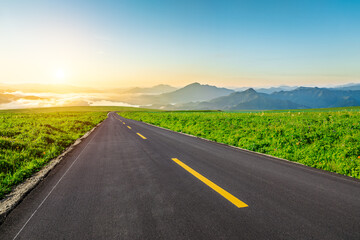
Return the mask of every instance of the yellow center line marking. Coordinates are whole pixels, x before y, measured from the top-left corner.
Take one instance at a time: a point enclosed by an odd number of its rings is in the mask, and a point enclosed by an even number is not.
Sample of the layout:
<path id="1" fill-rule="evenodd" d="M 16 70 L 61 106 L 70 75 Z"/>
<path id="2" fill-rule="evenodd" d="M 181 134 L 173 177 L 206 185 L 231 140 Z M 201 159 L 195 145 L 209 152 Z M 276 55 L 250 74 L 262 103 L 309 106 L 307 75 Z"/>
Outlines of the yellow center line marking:
<path id="1" fill-rule="evenodd" d="M 228 192 L 217 185 L 200 174 L 182 162 L 176 158 L 172 158 L 172 160 L 182 167 L 194 176 L 207 185 L 225 198 L 239 208 L 249 207 L 248 206 L 248 205 L 237 198 Z"/>
<path id="2" fill-rule="evenodd" d="M 146 139 L 148 139 L 139 133 L 136 134 L 139 135 L 141 138 Z"/>
<path id="3" fill-rule="evenodd" d="M 132 128 L 130 126 L 126 126 L 130 129 Z"/>

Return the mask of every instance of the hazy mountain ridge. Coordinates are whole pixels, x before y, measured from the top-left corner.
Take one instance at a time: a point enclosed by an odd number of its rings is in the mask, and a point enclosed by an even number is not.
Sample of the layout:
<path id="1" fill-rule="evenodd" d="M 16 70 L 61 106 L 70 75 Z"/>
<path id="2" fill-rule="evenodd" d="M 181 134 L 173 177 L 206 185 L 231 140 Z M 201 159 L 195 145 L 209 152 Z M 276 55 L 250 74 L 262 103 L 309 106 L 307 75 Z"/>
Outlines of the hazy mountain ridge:
<path id="1" fill-rule="evenodd" d="M 161 94 L 159 97 L 162 98 L 168 102 L 166 103 L 170 103 L 174 102 L 178 103 L 189 102 L 188 98 L 191 101 L 205 101 L 210 100 L 217 97 L 225 96 L 235 91 L 229 89 L 223 88 L 219 88 L 215 86 L 207 85 L 202 85 L 198 83 L 193 83 L 184 87 L 173 92 Z"/>
<path id="2" fill-rule="evenodd" d="M 307 106 L 311 108 L 318 108 L 339 107 L 358 106 L 360 103 L 360 91 L 357 90 L 353 91 L 348 91 L 336 90 L 325 88 L 318 88 L 300 87 L 292 91 L 284 91 L 278 92 L 271 94 L 271 96 L 278 99 L 291 101 L 299 104 Z"/>
<path id="3" fill-rule="evenodd" d="M 136 87 L 125 90 L 124 89 L 122 93 L 131 94 L 136 94 L 140 93 L 145 94 L 160 94 L 175 91 L 178 89 L 169 85 L 164 84 L 160 84 L 155 86 L 146 88 L 142 87 Z"/>
<path id="4" fill-rule="evenodd" d="M 356 90 L 360 90 L 360 84 L 350 83 L 352 84 L 348 84 L 341 86 L 337 86 L 333 88 L 329 88 L 329 89 L 338 90 L 342 90 L 346 91 L 349 90 L 353 91 Z"/>
<path id="5" fill-rule="evenodd" d="M 233 89 L 238 92 L 244 91 L 250 88 L 254 89 L 256 92 L 261 93 L 265 93 L 270 94 L 275 92 L 284 91 L 290 91 L 295 89 L 299 87 L 295 86 L 289 86 L 281 85 L 283 86 L 273 87 L 267 87 L 269 88 L 264 87 L 256 88 L 258 87 L 251 88 L 253 87 L 247 87 L 237 88 Z"/>
<path id="6" fill-rule="evenodd" d="M 293 109 L 316 108 L 326 108 L 339 107 L 360 106 L 360 90 L 349 91 L 351 90 L 345 91 L 333 89 L 313 87 L 299 87 L 293 90 L 276 92 L 270 94 L 260 93 L 251 88 L 240 92 L 234 92 L 226 96 L 222 96 L 208 101 L 194 101 L 186 103 L 177 104 L 170 106 L 169 105 L 161 106 L 164 108 L 173 109 L 196 110 L 246 110 L 262 110 Z"/>
<path id="7" fill-rule="evenodd" d="M 219 88 L 215 86 L 208 85 L 204 85 L 197 83 L 193 83 L 169 93 L 165 93 L 153 96 L 149 96 L 143 95 L 133 99 L 131 101 L 132 104 L 151 104 L 154 106 L 161 106 L 171 104 L 180 104 L 189 102 L 202 101 L 208 101 L 214 98 L 228 95 L 234 91 L 229 89 L 223 88 Z"/>
<path id="8" fill-rule="evenodd" d="M 208 110 L 214 110 L 218 109 L 225 110 L 242 110 L 240 109 L 249 110 L 253 109 L 256 110 L 285 109 L 292 109 L 305 108 L 307 107 L 292 102 L 287 100 L 274 99 L 270 95 L 263 93 L 259 93 L 251 88 L 241 92 L 234 92 L 227 96 L 216 98 L 207 102 L 203 102 L 191 103 L 180 105 L 176 108 L 192 109 L 197 110 L 201 109 Z"/>
<path id="9" fill-rule="evenodd" d="M 230 89 L 197 83 L 193 83 L 178 89 L 168 85 L 162 84 L 147 88 L 146 87 L 103 89 L 94 89 L 90 86 L 85 88 L 66 85 L 26 84 L 22 85 L 6 84 L 0 84 L 0 104 L 2 108 L 20 107 L 24 104 L 42 106 L 70 104 L 78 104 L 78 103 L 91 105 L 95 104 L 126 105 L 150 107 L 150 108 L 196 110 L 206 109 L 213 110 L 259 110 L 313 108 L 345 107 L 350 106 L 359 106 L 360 104 L 360 84 L 351 84 L 340 86 L 336 86 L 329 88 L 307 87 L 297 87 L 296 89 L 290 90 L 295 87 L 283 86 L 275 87 L 264 89 L 257 89 L 249 88 L 243 91 L 235 91 Z M 274 91 L 282 89 L 281 91 Z"/>

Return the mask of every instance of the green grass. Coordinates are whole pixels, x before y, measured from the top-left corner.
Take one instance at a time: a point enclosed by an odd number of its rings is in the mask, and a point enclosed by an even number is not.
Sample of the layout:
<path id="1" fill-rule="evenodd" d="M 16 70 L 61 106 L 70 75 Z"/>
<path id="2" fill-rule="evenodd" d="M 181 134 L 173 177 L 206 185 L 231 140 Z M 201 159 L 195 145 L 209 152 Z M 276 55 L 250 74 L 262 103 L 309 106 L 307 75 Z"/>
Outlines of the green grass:
<path id="1" fill-rule="evenodd" d="M 353 108 L 319 109 L 301 111 L 297 110 L 291 111 L 277 111 L 244 113 L 210 112 L 160 112 L 156 113 L 134 112 L 122 112 L 118 114 L 124 117 L 146 122 L 176 131 L 182 132 L 250 150 L 275 156 L 304 164 L 313 167 L 354 177 L 360 179 L 360 115 L 358 106 Z"/>
<path id="2" fill-rule="evenodd" d="M 152 111 L 154 110 L 126 107 L 59 107 L 55 108 L 47 108 L 27 109 L 5 110 L 0 111 L 0 200 L 16 185 L 22 182 L 34 173 L 38 171 L 52 159 L 59 155 L 77 139 L 83 135 L 107 117 L 107 112 L 112 111 Z"/>
<path id="3" fill-rule="evenodd" d="M 354 106 L 352 107 L 344 107 L 330 108 L 326 108 L 308 109 L 298 109 L 280 110 L 232 110 L 226 111 L 224 112 L 235 113 L 253 113 L 266 112 L 270 113 L 285 112 L 329 112 L 346 111 L 350 111 L 359 112 L 360 110 L 360 106 Z"/>

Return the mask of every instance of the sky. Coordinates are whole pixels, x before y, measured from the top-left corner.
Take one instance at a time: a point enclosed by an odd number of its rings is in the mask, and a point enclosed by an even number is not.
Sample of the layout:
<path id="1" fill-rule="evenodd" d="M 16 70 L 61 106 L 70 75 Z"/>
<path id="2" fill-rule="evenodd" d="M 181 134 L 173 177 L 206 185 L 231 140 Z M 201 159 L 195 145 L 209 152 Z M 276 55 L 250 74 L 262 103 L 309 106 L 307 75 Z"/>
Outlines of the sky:
<path id="1" fill-rule="evenodd" d="M 21 83 L 66 84 L 98 88 L 116 88 L 162 84 L 181 86 L 194 82 L 226 87 L 295 85 L 322 86 L 360 82 L 360 1 L 356 0 L 226 0 L 213 1 L 209 0 L 148 1 L 144 0 L 115 1 L 69 0 L 54 1 L 42 0 L 1 0 L 0 5 L 0 83 Z"/>

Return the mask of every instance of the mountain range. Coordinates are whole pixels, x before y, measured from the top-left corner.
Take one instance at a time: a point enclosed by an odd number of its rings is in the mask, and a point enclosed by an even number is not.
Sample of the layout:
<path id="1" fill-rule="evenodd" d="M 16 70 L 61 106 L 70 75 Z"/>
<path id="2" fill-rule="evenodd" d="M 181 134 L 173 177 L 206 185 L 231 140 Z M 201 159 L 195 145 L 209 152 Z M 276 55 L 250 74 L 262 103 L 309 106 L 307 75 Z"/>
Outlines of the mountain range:
<path id="1" fill-rule="evenodd" d="M 176 110 L 265 110 L 288 109 L 323 108 L 337 107 L 360 106 L 360 84 L 350 84 L 325 88 L 313 87 L 294 87 L 284 86 L 265 88 L 243 88 L 231 89 L 201 84 L 196 82 L 180 88 L 177 88 L 167 85 L 162 84 L 151 87 L 117 88 L 109 89 L 97 89 L 89 87 L 79 87 L 67 85 L 23 84 L 0 84 L 0 104 L 4 108 L 13 106 L 18 107 L 27 104 L 32 107 L 38 104 L 52 104 L 57 101 L 68 99 L 72 101 L 76 100 L 74 104 L 81 102 L 91 105 L 102 104 L 118 105 L 125 104 L 135 106 L 141 106 L 149 108 Z"/>
<path id="2" fill-rule="evenodd" d="M 299 87 L 296 86 L 281 86 L 277 87 L 261 88 L 253 88 L 256 92 L 261 93 L 265 93 L 269 94 L 280 91 L 290 91 L 295 89 Z M 250 88 L 251 87 L 243 87 L 241 88 L 235 88 L 234 90 L 238 92 L 244 91 Z"/>
<path id="3" fill-rule="evenodd" d="M 156 96 L 151 96 L 153 103 L 150 107 L 157 108 L 177 110 L 266 110 L 289 109 L 324 108 L 337 107 L 360 106 L 360 90 L 339 90 L 335 88 L 301 87 L 291 90 L 274 92 L 270 94 L 258 92 L 252 88 L 242 91 L 236 91 L 229 89 L 206 85 L 202 85 L 198 83 L 193 83 L 177 90 L 173 92 L 161 94 Z"/>
<path id="4" fill-rule="evenodd" d="M 223 88 L 219 88 L 215 86 L 206 85 L 202 85 L 198 83 L 193 83 L 184 87 L 171 92 L 159 94 L 160 95 L 148 95 L 146 94 L 134 96 L 121 101 L 131 104 L 135 104 L 149 106 L 156 108 L 168 108 L 175 104 L 180 104 L 195 101 L 208 101 L 214 98 L 225 96 L 229 94 L 234 92 L 234 90 Z"/>
<path id="5" fill-rule="evenodd" d="M 259 110 L 282 109 L 293 109 L 306 108 L 306 106 L 298 104 L 288 100 L 283 100 L 274 98 L 270 95 L 256 92 L 254 89 L 251 88 L 241 92 L 234 92 L 227 96 L 224 96 L 210 100 L 211 101 L 196 102 L 179 105 L 176 106 L 176 108 L 184 109 L 201 110 L 218 110 L 216 109 L 225 110 Z"/>
<path id="6" fill-rule="evenodd" d="M 289 100 L 296 103 L 306 106 L 309 108 L 322 108 L 337 107 L 360 106 L 360 90 L 349 91 L 351 90 L 337 90 L 322 88 L 316 88 L 300 87 L 292 91 L 282 91 L 271 94 L 272 97 L 283 100 Z"/>
<path id="7" fill-rule="evenodd" d="M 182 88 L 172 92 L 162 94 L 157 97 L 155 97 L 155 101 L 169 103 L 184 103 L 190 101 L 207 101 L 219 97 L 227 95 L 234 92 L 234 90 L 223 88 L 219 88 L 215 86 L 206 85 L 202 85 L 198 83 L 193 83 Z"/>

